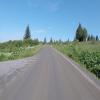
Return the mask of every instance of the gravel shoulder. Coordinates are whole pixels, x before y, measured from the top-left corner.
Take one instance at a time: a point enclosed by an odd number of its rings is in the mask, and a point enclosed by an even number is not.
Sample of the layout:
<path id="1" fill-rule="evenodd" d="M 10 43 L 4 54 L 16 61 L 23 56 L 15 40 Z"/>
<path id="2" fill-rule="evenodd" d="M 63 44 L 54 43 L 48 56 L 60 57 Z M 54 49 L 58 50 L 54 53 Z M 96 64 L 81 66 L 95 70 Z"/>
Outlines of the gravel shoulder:
<path id="1" fill-rule="evenodd" d="M 24 71 L 30 67 L 27 67 L 27 65 L 33 63 L 34 60 L 34 62 L 38 59 L 34 56 L 32 57 L 25 58 L 23 59 L 10 61 L 0 62 L 0 93 L 10 82 L 11 84 L 11 80 L 12 82 L 18 75 L 19 74 L 23 72 Z"/>

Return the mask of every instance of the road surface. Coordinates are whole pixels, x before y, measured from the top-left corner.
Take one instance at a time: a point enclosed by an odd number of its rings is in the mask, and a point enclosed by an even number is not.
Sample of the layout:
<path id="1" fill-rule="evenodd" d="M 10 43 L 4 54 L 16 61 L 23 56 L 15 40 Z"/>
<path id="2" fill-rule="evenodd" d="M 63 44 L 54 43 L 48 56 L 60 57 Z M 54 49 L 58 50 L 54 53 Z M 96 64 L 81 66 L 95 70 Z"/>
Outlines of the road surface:
<path id="1" fill-rule="evenodd" d="M 25 70 L 18 75 L 17 76 L 15 80 L 14 80 L 6 86 L 5 85 L 4 89 L 1 94 L 0 99 L 1 100 L 100 100 L 100 90 L 96 87 L 77 70 L 72 64 L 59 54 L 51 47 L 49 46 L 45 46 L 45 47 L 41 49 L 41 50 L 36 56 L 37 60 L 32 62 L 26 66 L 29 69 Z"/>

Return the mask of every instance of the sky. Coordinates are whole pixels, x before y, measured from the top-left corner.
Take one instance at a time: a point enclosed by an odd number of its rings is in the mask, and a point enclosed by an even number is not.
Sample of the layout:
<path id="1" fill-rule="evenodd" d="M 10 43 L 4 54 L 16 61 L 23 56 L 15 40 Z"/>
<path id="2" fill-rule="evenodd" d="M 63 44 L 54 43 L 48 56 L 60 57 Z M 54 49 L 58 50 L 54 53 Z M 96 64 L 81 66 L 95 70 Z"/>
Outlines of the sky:
<path id="1" fill-rule="evenodd" d="M 0 42 L 2 42 L 10 40 L 16 40 L 23 39 L 23 37 L 25 33 L 26 26 L 29 25 L 30 27 L 32 39 L 37 38 L 40 40 L 42 40 L 46 37 L 48 41 L 51 37 L 56 40 L 57 40 L 61 39 L 65 41 L 69 39 L 72 40 L 74 39 L 75 35 L 76 28 L 77 28 L 79 23 L 81 23 L 83 27 L 85 27 L 88 31 L 89 34 L 98 35 L 100 38 L 100 0 L 0 0 Z"/>

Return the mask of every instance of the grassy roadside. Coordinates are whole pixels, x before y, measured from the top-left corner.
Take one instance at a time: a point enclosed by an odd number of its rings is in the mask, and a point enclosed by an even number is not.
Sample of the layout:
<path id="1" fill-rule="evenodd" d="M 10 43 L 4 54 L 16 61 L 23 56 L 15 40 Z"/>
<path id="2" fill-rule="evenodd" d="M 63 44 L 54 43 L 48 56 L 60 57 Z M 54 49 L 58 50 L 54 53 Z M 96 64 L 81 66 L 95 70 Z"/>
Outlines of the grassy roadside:
<path id="1" fill-rule="evenodd" d="M 42 45 L 41 43 L 40 45 L 38 45 L 30 47 L 24 48 L 26 47 L 19 48 L 15 51 L 8 53 L 10 52 L 0 52 L 0 61 L 4 61 L 11 60 L 19 59 L 32 56 L 35 54 L 41 49 Z"/>
<path id="2" fill-rule="evenodd" d="M 99 78 L 100 78 L 100 42 L 81 42 L 83 43 L 75 42 L 69 42 L 71 43 L 63 44 L 54 44 L 53 46 L 58 50 L 67 56 L 68 56 L 74 60 L 87 69 L 94 74 Z"/>

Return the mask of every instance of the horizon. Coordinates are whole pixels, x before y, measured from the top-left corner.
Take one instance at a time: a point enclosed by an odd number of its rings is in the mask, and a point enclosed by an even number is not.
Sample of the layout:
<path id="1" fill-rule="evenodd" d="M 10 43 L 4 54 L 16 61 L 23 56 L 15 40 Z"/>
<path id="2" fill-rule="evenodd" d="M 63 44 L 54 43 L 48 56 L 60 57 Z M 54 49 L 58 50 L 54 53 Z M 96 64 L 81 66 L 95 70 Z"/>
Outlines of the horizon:
<path id="1" fill-rule="evenodd" d="M 9 2 L 8 2 L 5 0 L 0 0 L 0 42 L 3 42 L 11 40 L 22 40 L 25 32 L 26 26 L 29 24 L 31 32 L 32 38 L 38 38 L 41 42 L 46 36 L 47 41 L 49 41 L 52 36 L 53 41 L 54 40 L 58 40 L 60 39 L 63 41 L 69 40 L 73 40 L 75 36 L 75 32 L 77 28 L 79 23 L 81 23 L 83 27 L 85 27 L 87 30 L 89 34 L 93 34 L 94 36 L 98 35 L 100 39 L 100 30 L 99 25 L 100 27 L 100 22 L 99 17 L 100 19 L 100 12 L 99 14 L 100 8 L 100 1 L 98 0 L 75 0 L 76 1 L 70 0 L 13 0 L 9 0 Z"/>

